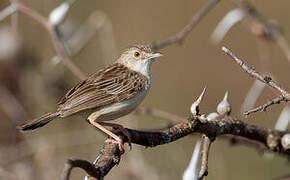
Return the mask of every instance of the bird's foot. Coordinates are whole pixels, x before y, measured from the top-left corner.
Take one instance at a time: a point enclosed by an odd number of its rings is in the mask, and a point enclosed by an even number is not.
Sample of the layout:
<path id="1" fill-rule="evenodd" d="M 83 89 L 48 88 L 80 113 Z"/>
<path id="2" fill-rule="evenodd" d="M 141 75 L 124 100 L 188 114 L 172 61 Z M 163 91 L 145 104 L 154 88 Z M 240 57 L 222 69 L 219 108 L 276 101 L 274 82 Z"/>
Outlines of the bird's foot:
<path id="1" fill-rule="evenodd" d="M 119 131 L 127 138 L 129 147 L 130 147 L 130 150 L 132 150 L 132 146 L 130 133 L 129 133 L 127 129 L 125 129 L 122 125 L 110 123 L 105 122 L 101 122 L 99 123 L 105 126 L 109 126 L 118 131 Z M 114 139 L 118 142 L 122 142 L 122 145 L 119 145 L 123 147 L 123 140 L 120 138 L 116 135 L 116 136 L 114 136 Z M 118 138 L 119 139 L 115 138 L 115 137 L 117 136 Z"/>

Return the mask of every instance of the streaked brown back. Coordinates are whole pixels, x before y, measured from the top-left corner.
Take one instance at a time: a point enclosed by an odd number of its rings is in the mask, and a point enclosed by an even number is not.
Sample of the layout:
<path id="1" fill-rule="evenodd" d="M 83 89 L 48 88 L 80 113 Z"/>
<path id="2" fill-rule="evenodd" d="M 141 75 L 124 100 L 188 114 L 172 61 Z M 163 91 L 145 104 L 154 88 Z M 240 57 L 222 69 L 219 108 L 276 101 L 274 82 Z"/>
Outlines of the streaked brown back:
<path id="1" fill-rule="evenodd" d="M 58 104 L 59 105 L 58 110 L 64 116 L 68 116 L 83 110 L 101 107 L 104 106 L 131 98 L 139 92 L 148 88 L 149 87 L 149 83 L 146 77 L 140 73 L 131 70 L 125 66 L 118 63 L 112 65 L 107 67 L 92 75 L 85 80 L 81 82 L 67 92 L 60 100 Z"/>

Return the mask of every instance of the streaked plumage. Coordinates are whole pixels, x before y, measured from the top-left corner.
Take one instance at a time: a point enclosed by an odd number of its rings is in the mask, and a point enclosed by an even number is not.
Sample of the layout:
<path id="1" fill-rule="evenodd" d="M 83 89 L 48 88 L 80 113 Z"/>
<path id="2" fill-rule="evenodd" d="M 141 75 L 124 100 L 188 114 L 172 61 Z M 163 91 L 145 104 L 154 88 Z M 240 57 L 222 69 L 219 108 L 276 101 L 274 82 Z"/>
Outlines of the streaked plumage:
<path id="1" fill-rule="evenodd" d="M 149 82 L 147 78 L 140 73 L 131 70 L 125 66 L 118 63 L 116 63 L 111 66 L 107 67 L 92 75 L 87 79 L 80 83 L 70 90 L 68 91 L 66 95 L 62 97 L 58 104 L 59 105 L 57 111 L 61 113 L 61 117 L 65 117 L 73 114 L 77 112 L 92 108 L 95 109 L 103 107 L 107 105 L 123 101 L 127 99 L 131 98 L 139 92 L 145 90 L 149 88 Z"/>
<path id="2" fill-rule="evenodd" d="M 48 123 L 53 119 L 66 117 L 77 114 L 84 114 L 87 116 L 90 123 L 99 128 L 101 127 L 93 122 L 97 122 L 111 120 L 118 118 L 127 114 L 134 110 L 142 101 L 150 89 L 151 83 L 150 67 L 153 59 L 162 55 L 159 53 L 153 53 L 150 47 L 142 45 L 135 45 L 123 52 L 115 63 L 93 74 L 69 90 L 60 100 L 56 112 L 48 113 L 38 118 L 34 119 L 27 122 L 22 125 L 18 126 L 19 129 L 24 130 L 31 130 L 42 126 Z"/>

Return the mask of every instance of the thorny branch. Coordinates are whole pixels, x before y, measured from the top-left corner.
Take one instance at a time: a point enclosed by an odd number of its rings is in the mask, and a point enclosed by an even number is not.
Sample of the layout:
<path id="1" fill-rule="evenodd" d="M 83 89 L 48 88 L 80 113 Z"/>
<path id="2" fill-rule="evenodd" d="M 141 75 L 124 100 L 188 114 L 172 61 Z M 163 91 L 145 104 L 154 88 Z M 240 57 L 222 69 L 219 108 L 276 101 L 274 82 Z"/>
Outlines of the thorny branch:
<path id="1" fill-rule="evenodd" d="M 205 7 L 192 17 L 191 21 L 177 33 L 173 35 L 162 41 L 157 41 L 152 43 L 151 45 L 154 50 L 157 50 L 165 48 L 165 47 L 176 43 L 180 43 L 181 44 L 193 29 L 202 19 L 206 15 L 207 15 L 209 11 L 215 7 L 220 1 L 221 0 L 211 0 Z"/>
<path id="2" fill-rule="evenodd" d="M 235 55 L 232 51 L 225 47 L 222 47 L 222 50 L 228 55 L 233 58 L 234 61 L 245 71 L 251 76 L 257 79 L 271 87 L 277 91 L 282 95 L 268 102 L 267 103 L 256 108 L 248 111 L 243 114 L 248 115 L 251 113 L 258 112 L 256 111 L 266 110 L 266 108 L 274 104 L 278 104 L 283 101 L 286 102 L 290 101 L 290 93 L 281 86 L 270 77 L 268 76 L 263 76 L 259 73 L 253 68 L 249 67 L 245 62 Z"/>
<path id="3" fill-rule="evenodd" d="M 208 160 L 209 152 L 212 141 L 210 138 L 205 135 L 203 135 L 202 138 L 202 142 L 201 159 L 201 167 L 199 173 L 198 179 L 201 180 L 203 179 L 203 177 L 208 175 Z"/>
<path id="4" fill-rule="evenodd" d="M 174 114 L 154 108 L 148 107 L 138 107 L 136 111 L 134 112 L 138 115 L 148 115 L 152 116 L 156 118 L 162 118 L 176 123 L 179 122 L 186 122 L 188 119 L 185 117 L 178 116 Z M 267 149 L 265 145 L 259 142 L 255 141 L 249 139 L 231 135 L 224 135 L 221 137 L 227 141 L 229 141 L 231 145 L 239 145 L 237 144 L 246 145 L 252 147 L 256 149 L 261 153 L 267 151 Z"/>
<path id="5" fill-rule="evenodd" d="M 156 118 L 162 118 L 170 121 L 171 122 L 176 122 L 174 123 L 181 122 L 186 122 L 188 118 L 184 117 L 178 116 L 174 114 L 158 109 L 149 107 L 138 107 L 136 111 L 135 110 L 136 115 L 148 115 L 152 116 Z M 269 151 L 265 145 L 257 141 L 254 141 L 249 139 L 236 136 L 232 135 L 223 135 L 222 138 L 227 141 L 229 141 L 231 145 L 246 145 L 258 150 L 259 153 L 262 153 L 266 151 Z"/>
<path id="6" fill-rule="evenodd" d="M 263 128 L 258 126 L 248 124 L 242 121 L 228 117 L 224 117 L 220 119 L 216 119 L 209 121 L 203 116 L 194 116 L 189 118 L 188 122 L 181 122 L 176 124 L 169 128 L 165 128 L 157 131 L 140 131 L 129 129 L 127 129 L 131 137 L 132 143 L 140 145 L 147 147 L 156 147 L 154 146 L 170 143 L 190 134 L 195 133 L 200 133 L 204 134 L 208 137 L 214 138 L 222 135 L 229 134 L 240 137 L 246 138 L 260 143 L 264 145 L 270 151 L 276 152 L 280 154 L 288 156 L 290 155 L 290 151 L 284 148 L 281 144 L 281 140 L 284 135 L 290 132 L 286 131 L 281 131 L 267 128 Z M 120 161 L 121 155 L 118 149 L 118 144 L 110 139 L 107 139 L 105 142 L 100 154 L 98 162 L 94 166 L 97 173 L 93 174 L 88 170 L 92 169 L 87 166 L 82 167 L 76 166 L 83 169 L 92 176 L 97 179 L 101 179 Z M 127 142 L 127 139 L 121 133 L 115 132 L 124 140 L 122 141 Z M 66 175 L 71 172 L 67 170 L 63 172 L 63 177 L 69 178 L 69 175 Z M 72 164 L 68 169 L 73 168 Z"/>
<path id="7" fill-rule="evenodd" d="M 61 58 L 63 64 L 77 77 L 82 80 L 86 77 L 82 71 L 76 66 L 73 63 L 70 58 L 70 56 L 63 44 L 62 40 L 57 31 L 57 26 L 55 26 L 50 23 L 49 23 L 48 19 L 40 14 L 34 10 L 30 8 L 18 0 L 10 0 L 10 3 L 16 6 L 18 11 L 19 11 L 36 21 L 42 25 L 47 30 L 51 37 L 57 56 Z"/>
<path id="8" fill-rule="evenodd" d="M 150 132 L 139 131 L 128 129 L 132 139 L 132 143 L 151 147 L 172 142 L 192 133 L 200 133 L 205 134 L 203 137 L 202 164 L 198 179 L 202 179 L 207 173 L 207 166 L 209 149 L 212 141 L 209 137 L 215 137 L 226 134 L 230 136 L 234 143 L 241 142 L 248 142 L 253 145 L 259 144 L 262 148 L 279 153 L 284 155 L 289 156 L 290 152 L 281 145 L 281 140 L 284 134 L 289 133 L 285 131 L 281 131 L 264 128 L 247 124 L 241 121 L 233 119 L 229 117 L 225 117 L 211 121 L 207 121 L 203 116 L 190 117 L 185 123 L 184 118 L 176 116 L 172 116 L 172 114 L 154 109 L 143 109 L 140 111 L 146 113 L 180 122 L 172 127 Z M 108 138 L 105 142 L 103 147 L 100 152 L 98 161 L 93 164 L 84 160 L 69 160 L 65 167 L 62 178 L 64 180 L 68 180 L 71 172 L 74 167 L 78 167 L 84 169 L 89 175 L 98 179 L 102 179 L 120 160 L 122 155 L 119 150 L 118 146 L 115 142 Z M 70 61 L 70 55 L 66 50 L 61 39 L 57 33 L 57 27 L 49 23 L 48 19 L 28 7 L 17 0 L 10 0 L 11 4 L 17 5 L 18 10 L 35 20 L 44 26 L 49 33 L 58 56 L 62 58 L 64 64 L 78 77 L 83 80 L 86 76 Z M 159 41 L 152 43 L 152 47 L 156 50 L 177 43 L 182 43 L 191 31 L 210 10 L 217 5 L 220 0 L 211 0 L 201 11 L 197 13 L 185 27 L 179 32 L 163 41 Z M 248 114 L 261 110 L 265 110 L 269 106 L 273 104 L 277 104 L 283 101 L 289 101 L 290 97 L 289 93 L 275 82 L 269 77 L 263 77 L 253 69 L 249 67 L 232 53 L 231 55 L 241 67 L 251 75 L 272 87 L 280 92 L 280 96 L 259 107 L 248 112 Z M 269 31 L 285 53 L 290 60 L 290 52 L 289 47 L 279 30 Z M 252 17 L 258 17 L 257 19 L 265 25 L 265 21 L 261 18 L 248 6 L 244 6 Z M 128 140 L 121 134 L 118 135 L 126 142 Z M 266 30 L 270 30 L 270 26 L 267 26 Z M 238 2 L 245 2 L 241 0 L 235 0 Z"/>

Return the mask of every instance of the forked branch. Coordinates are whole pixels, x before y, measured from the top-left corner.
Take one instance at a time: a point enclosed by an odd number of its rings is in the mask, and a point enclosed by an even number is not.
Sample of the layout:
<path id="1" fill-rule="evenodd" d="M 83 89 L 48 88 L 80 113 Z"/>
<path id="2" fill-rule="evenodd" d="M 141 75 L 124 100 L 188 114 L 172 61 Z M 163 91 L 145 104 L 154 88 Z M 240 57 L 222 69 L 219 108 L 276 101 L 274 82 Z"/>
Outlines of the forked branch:
<path id="1" fill-rule="evenodd" d="M 225 47 L 222 47 L 222 50 L 228 55 L 245 71 L 251 76 L 266 84 L 274 89 L 280 94 L 282 94 L 280 96 L 266 103 L 265 104 L 251 110 L 245 112 L 244 114 L 247 115 L 259 111 L 264 111 L 270 106 L 274 104 L 278 104 L 282 102 L 286 102 L 290 101 L 290 93 L 281 86 L 276 82 L 269 76 L 264 76 L 262 75 L 253 68 L 249 67 L 244 61 L 235 55 L 232 51 Z"/>

